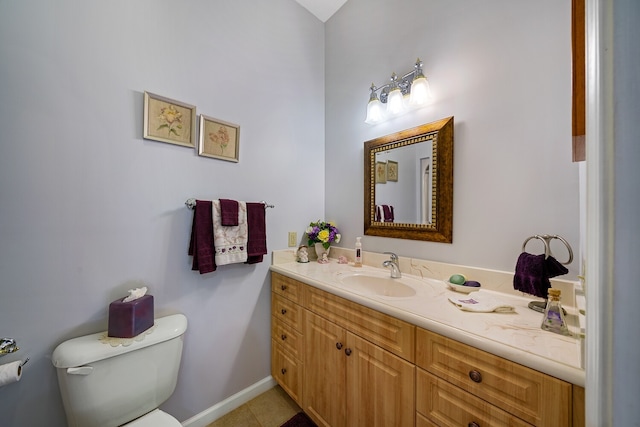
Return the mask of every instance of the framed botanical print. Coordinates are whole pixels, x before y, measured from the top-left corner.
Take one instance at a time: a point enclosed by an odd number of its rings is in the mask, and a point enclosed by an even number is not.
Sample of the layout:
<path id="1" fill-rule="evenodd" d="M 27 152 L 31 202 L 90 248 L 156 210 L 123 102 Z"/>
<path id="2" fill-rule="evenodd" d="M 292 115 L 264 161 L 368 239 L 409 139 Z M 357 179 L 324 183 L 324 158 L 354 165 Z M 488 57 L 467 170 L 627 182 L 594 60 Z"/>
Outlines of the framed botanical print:
<path id="1" fill-rule="evenodd" d="M 378 183 L 386 183 L 387 179 L 387 167 L 386 162 L 376 162 L 375 178 L 375 182 Z"/>
<path id="2" fill-rule="evenodd" d="M 144 91 L 144 120 L 143 138 L 163 142 L 194 148 L 196 139 L 196 107 L 191 105 Z"/>
<path id="3" fill-rule="evenodd" d="M 398 180 L 398 163 L 395 161 L 388 160 L 387 163 L 387 179 L 388 181 L 397 182 Z"/>
<path id="4" fill-rule="evenodd" d="M 239 162 L 239 125 L 230 123 L 200 114 L 199 126 L 199 141 L 198 154 L 202 156 L 215 158 L 228 161 Z"/>

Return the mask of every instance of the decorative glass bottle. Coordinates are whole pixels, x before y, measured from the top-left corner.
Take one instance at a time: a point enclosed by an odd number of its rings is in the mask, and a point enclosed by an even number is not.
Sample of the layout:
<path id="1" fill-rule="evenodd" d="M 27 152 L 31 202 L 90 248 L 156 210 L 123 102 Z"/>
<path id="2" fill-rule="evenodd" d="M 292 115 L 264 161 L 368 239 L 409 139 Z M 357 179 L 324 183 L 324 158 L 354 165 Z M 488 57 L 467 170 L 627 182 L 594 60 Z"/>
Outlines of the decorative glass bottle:
<path id="1" fill-rule="evenodd" d="M 563 335 L 572 335 L 568 329 L 562 306 L 561 307 L 560 299 L 561 291 L 558 289 L 550 288 L 548 291 L 549 298 L 545 308 L 543 320 L 541 326 L 542 329 Z"/>

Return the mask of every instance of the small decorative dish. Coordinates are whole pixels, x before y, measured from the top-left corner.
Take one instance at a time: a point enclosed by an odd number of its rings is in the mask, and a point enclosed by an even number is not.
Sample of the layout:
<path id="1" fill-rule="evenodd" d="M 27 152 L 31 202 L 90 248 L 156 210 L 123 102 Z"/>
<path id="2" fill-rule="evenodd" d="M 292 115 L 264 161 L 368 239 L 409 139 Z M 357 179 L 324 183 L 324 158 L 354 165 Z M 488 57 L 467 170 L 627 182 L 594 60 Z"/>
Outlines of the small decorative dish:
<path id="1" fill-rule="evenodd" d="M 480 290 L 481 286 L 479 282 L 471 281 L 467 281 L 461 285 L 452 283 L 446 280 L 445 282 L 449 288 L 454 291 L 467 294 L 476 291 Z"/>

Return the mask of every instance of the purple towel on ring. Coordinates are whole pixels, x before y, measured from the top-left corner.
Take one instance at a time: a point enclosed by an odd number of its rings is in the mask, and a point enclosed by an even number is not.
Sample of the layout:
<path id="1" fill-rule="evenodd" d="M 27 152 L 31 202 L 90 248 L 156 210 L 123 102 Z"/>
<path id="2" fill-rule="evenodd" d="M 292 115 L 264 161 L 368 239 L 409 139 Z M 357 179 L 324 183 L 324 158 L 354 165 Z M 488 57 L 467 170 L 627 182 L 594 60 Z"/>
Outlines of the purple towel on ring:
<path id="1" fill-rule="evenodd" d="M 568 270 L 552 256 L 545 259 L 545 254 L 535 255 L 524 252 L 518 257 L 513 282 L 514 289 L 532 295 L 546 299 L 548 298 L 548 290 L 551 286 L 549 279 L 560 275 L 567 274 Z"/>
<path id="2" fill-rule="evenodd" d="M 239 216 L 239 211 L 238 202 L 234 200 L 224 199 L 219 199 L 220 204 L 221 216 L 221 226 L 238 226 Z"/>

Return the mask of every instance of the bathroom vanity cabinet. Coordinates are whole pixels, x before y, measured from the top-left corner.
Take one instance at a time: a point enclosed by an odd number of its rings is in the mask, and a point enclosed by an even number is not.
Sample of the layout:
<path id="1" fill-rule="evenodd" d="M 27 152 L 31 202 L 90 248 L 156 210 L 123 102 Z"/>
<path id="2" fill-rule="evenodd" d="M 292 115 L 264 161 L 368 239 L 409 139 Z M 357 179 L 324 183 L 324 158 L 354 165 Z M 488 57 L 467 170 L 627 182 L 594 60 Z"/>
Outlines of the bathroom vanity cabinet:
<path id="1" fill-rule="evenodd" d="M 272 271 L 272 375 L 281 386 L 319 426 L 356 426 L 360 425 L 427 426 L 577 426 L 584 425 L 581 415 L 584 411 L 584 390 L 569 383 L 437 334 Z"/>

